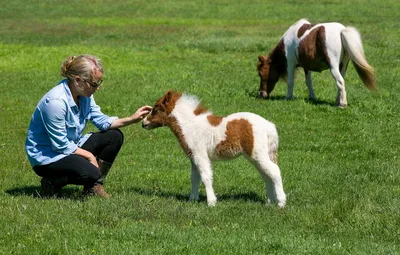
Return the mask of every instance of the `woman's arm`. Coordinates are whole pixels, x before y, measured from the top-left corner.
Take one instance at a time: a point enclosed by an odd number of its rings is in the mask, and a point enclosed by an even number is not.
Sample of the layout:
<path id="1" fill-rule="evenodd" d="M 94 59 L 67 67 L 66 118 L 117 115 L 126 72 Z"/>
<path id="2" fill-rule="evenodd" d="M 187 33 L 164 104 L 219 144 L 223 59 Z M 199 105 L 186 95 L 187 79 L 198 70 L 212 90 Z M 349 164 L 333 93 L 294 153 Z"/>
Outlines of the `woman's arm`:
<path id="1" fill-rule="evenodd" d="M 96 167 L 99 168 L 99 166 L 95 156 L 90 152 L 81 148 L 78 147 L 74 153 L 75 154 L 80 156 L 86 159 Z"/>
<path id="2" fill-rule="evenodd" d="M 67 155 L 72 154 L 76 150 L 77 146 L 74 142 L 70 141 L 67 136 L 66 114 L 67 110 L 66 111 L 67 105 L 63 101 L 55 99 L 49 99 L 44 102 L 39 111 L 44 127 L 47 131 L 47 135 L 50 141 L 50 145 L 52 150 L 58 153 Z"/>
<path id="3" fill-rule="evenodd" d="M 152 107 L 147 105 L 141 107 L 132 115 L 128 117 L 118 119 L 114 120 L 110 127 L 110 129 L 114 129 L 126 126 L 131 124 L 136 123 L 142 120 L 152 109 Z"/>

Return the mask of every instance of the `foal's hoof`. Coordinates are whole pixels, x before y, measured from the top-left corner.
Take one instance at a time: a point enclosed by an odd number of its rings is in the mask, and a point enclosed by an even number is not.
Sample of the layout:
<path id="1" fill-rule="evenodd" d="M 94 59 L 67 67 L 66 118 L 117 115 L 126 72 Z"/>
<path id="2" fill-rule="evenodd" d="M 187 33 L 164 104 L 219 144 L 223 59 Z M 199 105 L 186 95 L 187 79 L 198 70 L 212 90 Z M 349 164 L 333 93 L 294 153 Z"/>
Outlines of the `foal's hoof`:
<path id="1" fill-rule="evenodd" d="M 280 208 L 284 208 L 286 204 L 286 201 L 276 202 L 278 201 L 274 200 L 267 199 L 267 201 L 265 205 L 268 206 L 270 206 L 274 204 L 275 203 L 277 203 L 277 206 Z"/>
<path id="2" fill-rule="evenodd" d="M 191 194 L 189 198 L 190 203 L 191 202 L 194 201 L 198 201 L 199 199 L 199 195 L 193 195 Z"/>
<path id="3" fill-rule="evenodd" d="M 213 207 L 216 206 L 217 200 L 211 200 L 207 202 L 207 203 L 209 207 Z"/>

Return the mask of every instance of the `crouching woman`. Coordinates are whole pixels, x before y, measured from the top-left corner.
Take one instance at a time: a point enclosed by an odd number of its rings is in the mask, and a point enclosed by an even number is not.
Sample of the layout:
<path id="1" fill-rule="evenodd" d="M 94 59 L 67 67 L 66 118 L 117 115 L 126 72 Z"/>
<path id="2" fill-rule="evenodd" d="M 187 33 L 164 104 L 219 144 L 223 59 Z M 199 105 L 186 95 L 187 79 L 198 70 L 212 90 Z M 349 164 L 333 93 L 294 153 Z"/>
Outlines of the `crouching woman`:
<path id="1" fill-rule="evenodd" d="M 105 115 L 95 101 L 93 95 L 100 87 L 102 82 L 103 66 L 97 57 L 89 55 L 69 56 L 61 65 L 61 75 L 66 78 L 45 94 L 39 102 L 33 113 L 28 130 L 25 147 L 30 164 L 37 175 L 41 176 L 41 196 L 53 196 L 58 195 L 62 188 L 68 184 L 83 185 L 86 196 L 90 194 L 102 197 L 110 197 L 108 193 L 104 191 L 103 183 L 124 141 L 123 134 L 119 128 L 138 122 L 151 111 L 151 106 L 142 106 L 131 116 L 124 118 L 112 117 Z M 89 120 L 98 128 L 99 132 L 83 135 L 84 130 Z"/>

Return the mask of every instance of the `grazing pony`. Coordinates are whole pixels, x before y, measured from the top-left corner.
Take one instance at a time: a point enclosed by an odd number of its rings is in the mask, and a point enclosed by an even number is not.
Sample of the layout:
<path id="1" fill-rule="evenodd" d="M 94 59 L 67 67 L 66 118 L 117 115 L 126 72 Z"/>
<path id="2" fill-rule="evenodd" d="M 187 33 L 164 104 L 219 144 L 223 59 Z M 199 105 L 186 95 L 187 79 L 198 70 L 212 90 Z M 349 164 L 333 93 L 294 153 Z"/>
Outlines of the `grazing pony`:
<path id="1" fill-rule="evenodd" d="M 309 99 L 316 99 L 312 85 L 311 71 L 320 72 L 327 69 L 330 69 L 331 74 L 335 80 L 338 91 L 336 102 L 339 107 L 347 107 L 347 101 L 344 79 L 349 60 L 351 60 L 358 74 L 365 86 L 371 90 L 375 90 L 375 77 L 373 68 L 369 65 L 365 57 L 359 32 L 354 27 L 346 27 L 338 23 L 332 23 L 310 24 L 306 19 L 301 19 L 289 28 L 276 46 L 270 53 L 268 57 L 259 56 L 257 68 L 260 79 L 259 97 L 268 98 L 279 78 L 287 78 L 287 84 L 288 88 L 286 99 L 291 99 L 293 95 L 294 78 L 295 68 L 300 66 L 304 69 L 306 81 L 309 93 Z"/>
<path id="2" fill-rule="evenodd" d="M 274 124 L 255 114 L 246 112 L 237 113 L 222 117 L 214 115 L 202 106 L 196 97 L 187 95 L 180 92 L 169 91 L 157 100 L 152 111 L 142 122 L 142 127 L 149 130 L 163 126 L 168 126 L 180 142 L 181 146 L 191 162 L 191 176 L 192 188 L 190 200 L 198 200 L 200 180 L 205 184 L 208 206 L 215 206 L 217 201 L 212 184 L 213 176 L 211 160 L 230 159 L 235 158 L 242 154 L 258 169 L 265 183 L 268 202 L 276 202 L 280 208 L 284 208 L 286 201 L 286 196 L 283 189 L 281 176 L 277 161 L 278 135 Z"/>

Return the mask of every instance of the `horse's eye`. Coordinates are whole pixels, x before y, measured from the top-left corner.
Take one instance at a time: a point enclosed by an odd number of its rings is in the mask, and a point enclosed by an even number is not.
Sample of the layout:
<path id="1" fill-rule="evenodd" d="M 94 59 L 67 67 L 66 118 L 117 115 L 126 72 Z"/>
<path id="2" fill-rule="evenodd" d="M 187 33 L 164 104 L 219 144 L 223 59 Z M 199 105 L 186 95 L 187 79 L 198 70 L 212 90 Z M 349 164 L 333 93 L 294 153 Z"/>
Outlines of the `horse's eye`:
<path id="1" fill-rule="evenodd" d="M 152 115 L 156 114 L 158 110 L 157 108 L 153 108 L 152 111 Z"/>

